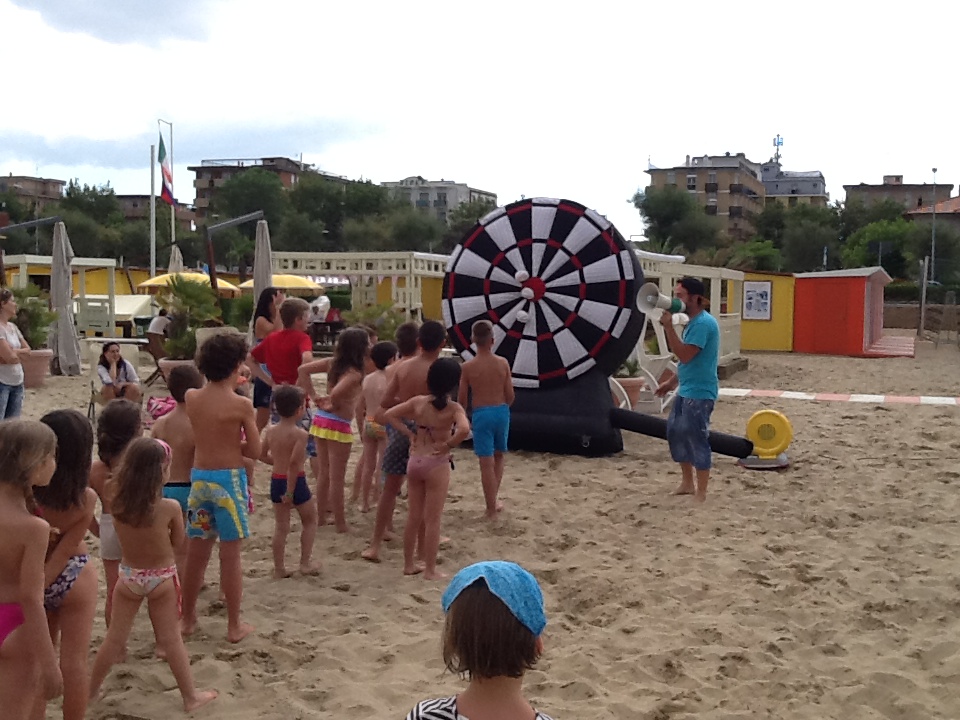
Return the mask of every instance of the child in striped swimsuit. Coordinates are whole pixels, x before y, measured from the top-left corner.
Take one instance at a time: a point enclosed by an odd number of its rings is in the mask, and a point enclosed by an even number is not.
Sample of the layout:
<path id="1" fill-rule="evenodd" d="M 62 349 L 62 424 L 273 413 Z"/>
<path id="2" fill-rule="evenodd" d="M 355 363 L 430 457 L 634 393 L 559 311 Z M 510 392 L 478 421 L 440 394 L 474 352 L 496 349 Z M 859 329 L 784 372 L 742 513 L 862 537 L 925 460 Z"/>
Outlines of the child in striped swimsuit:
<path id="1" fill-rule="evenodd" d="M 353 434 L 349 418 L 353 417 L 362 388 L 365 361 L 369 353 L 369 340 L 367 332 L 361 328 L 351 327 L 340 333 L 332 360 L 328 362 L 327 379 L 328 395 L 321 398 L 313 398 L 318 407 L 312 421 L 310 432 L 317 440 L 317 450 L 320 466 L 317 484 L 318 524 L 324 525 L 328 502 L 332 507 L 337 533 L 348 532 L 344 509 L 344 492 L 346 469 L 353 441 Z M 319 371 L 308 366 L 308 372 Z"/>
<path id="2" fill-rule="evenodd" d="M 212 690 L 198 691 L 194 685 L 189 658 L 180 633 L 179 616 L 181 594 L 175 561 L 175 545 L 184 542 L 184 522 L 181 508 L 176 499 L 162 498 L 163 484 L 170 470 L 171 450 L 165 442 L 149 438 L 139 438 L 129 444 L 114 474 L 112 506 L 115 525 L 123 549 L 111 623 L 96 658 L 91 675 L 91 697 L 96 697 L 112 665 L 123 657 L 125 645 L 142 602 L 146 598 L 158 644 L 173 672 L 182 696 L 185 712 L 191 712 L 214 700 L 218 693 Z"/>
<path id="3" fill-rule="evenodd" d="M 513 562 L 487 561 L 473 564 L 458 572 L 442 595 L 441 604 L 446 617 L 442 641 L 443 660 L 449 671 L 468 678 L 469 685 L 458 695 L 420 701 L 407 716 L 407 720 L 500 720 L 504 718 L 531 718 L 537 720 L 551 720 L 548 716 L 536 710 L 523 695 L 522 679 L 526 671 L 534 668 L 543 651 L 541 635 L 547 623 L 542 592 L 534 576 Z"/>

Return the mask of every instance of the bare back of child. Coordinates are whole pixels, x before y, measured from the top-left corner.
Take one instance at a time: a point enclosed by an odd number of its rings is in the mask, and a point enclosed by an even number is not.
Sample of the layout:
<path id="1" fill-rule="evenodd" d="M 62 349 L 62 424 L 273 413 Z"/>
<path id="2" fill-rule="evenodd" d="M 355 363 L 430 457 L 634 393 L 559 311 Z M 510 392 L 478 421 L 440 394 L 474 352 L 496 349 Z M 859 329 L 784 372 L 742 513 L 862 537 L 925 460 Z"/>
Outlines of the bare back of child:
<path id="1" fill-rule="evenodd" d="M 312 561 L 313 545 L 317 530 L 317 506 L 312 497 L 304 472 L 309 434 L 298 424 L 305 410 L 304 392 L 296 386 L 284 385 L 275 389 L 273 399 L 280 421 L 264 430 L 261 459 L 273 466 L 270 492 L 275 514 L 275 527 L 272 544 L 274 559 L 274 576 L 278 579 L 289 577 L 285 564 L 285 548 L 290 529 L 291 510 L 296 508 L 301 520 L 301 548 L 299 568 L 302 575 L 317 575 L 321 567 Z"/>
<path id="2" fill-rule="evenodd" d="M 414 397 L 429 394 L 427 378 L 430 367 L 438 357 L 446 339 L 446 331 L 440 323 L 428 320 L 418 330 L 417 343 L 420 352 L 415 356 L 395 364 L 393 373 L 389 378 L 379 409 L 375 416 L 377 421 L 384 425 L 387 410 Z M 395 427 L 389 427 L 387 445 L 384 452 L 382 468 L 386 478 L 378 505 L 374 532 L 369 546 L 361 554 L 362 558 L 371 562 L 380 562 L 379 549 L 392 519 L 398 495 L 407 471 L 410 449 L 409 434 L 402 433 Z M 415 423 L 409 417 L 402 420 L 412 434 Z"/>
<path id="3" fill-rule="evenodd" d="M 510 407 L 514 399 L 514 391 L 510 367 L 508 361 L 492 352 L 493 336 L 492 326 L 489 321 L 481 320 L 473 324 L 472 339 L 477 349 L 477 355 L 463 365 L 458 400 L 465 408 L 469 397 L 472 413 L 473 446 L 479 462 L 486 509 L 486 518 L 494 518 L 503 508 L 503 503 L 498 497 L 504 470 L 504 457 L 507 447 L 510 419 Z"/>
<path id="4" fill-rule="evenodd" d="M 241 622 L 242 576 L 240 541 L 249 536 L 247 481 L 244 458 L 257 458 L 260 454 L 260 439 L 251 400 L 235 393 L 242 364 L 247 356 L 246 339 L 241 336 L 224 334 L 214 336 L 205 342 L 198 353 L 198 367 L 208 381 L 204 387 L 187 391 L 185 395 L 186 412 L 192 424 L 196 445 L 188 506 L 187 534 L 189 539 L 183 589 L 183 633 L 190 634 L 195 630 L 197 621 L 196 604 L 214 543 L 220 540 L 221 588 L 226 600 L 228 615 L 227 640 L 237 643 L 253 631 L 252 626 Z"/>
<path id="5" fill-rule="evenodd" d="M 113 664 L 122 658 L 125 646 L 141 604 L 146 599 L 157 642 L 175 677 L 188 713 L 216 699 L 217 691 L 198 691 L 194 684 L 188 656 L 180 633 L 179 616 L 181 597 L 175 558 L 176 547 L 184 542 L 183 517 L 179 502 L 162 497 L 162 487 L 170 469 L 170 447 L 147 437 L 132 442 L 126 451 L 112 483 L 116 511 L 115 522 L 123 551 L 112 622 L 94 663 L 91 675 L 91 697 L 99 697 L 101 686 Z"/>

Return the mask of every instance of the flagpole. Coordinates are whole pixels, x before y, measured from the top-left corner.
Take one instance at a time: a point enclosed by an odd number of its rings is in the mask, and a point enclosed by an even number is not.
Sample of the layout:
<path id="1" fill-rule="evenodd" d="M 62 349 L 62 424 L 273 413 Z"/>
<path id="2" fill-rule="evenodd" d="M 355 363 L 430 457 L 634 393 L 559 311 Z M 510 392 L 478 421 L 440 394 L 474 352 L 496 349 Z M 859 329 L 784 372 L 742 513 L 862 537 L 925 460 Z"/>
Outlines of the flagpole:
<path id="1" fill-rule="evenodd" d="M 156 163 L 155 154 L 155 145 L 151 143 L 150 150 L 150 277 L 156 277 L 156 217 L 155 194 L 155 167 Z"/>

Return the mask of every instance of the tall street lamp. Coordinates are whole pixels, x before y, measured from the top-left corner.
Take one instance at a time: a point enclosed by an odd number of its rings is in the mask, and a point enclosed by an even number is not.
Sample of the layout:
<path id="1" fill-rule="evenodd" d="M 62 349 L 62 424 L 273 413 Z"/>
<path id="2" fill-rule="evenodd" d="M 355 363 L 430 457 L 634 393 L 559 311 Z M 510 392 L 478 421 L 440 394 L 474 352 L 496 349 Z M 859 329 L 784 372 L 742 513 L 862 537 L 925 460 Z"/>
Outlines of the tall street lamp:
<path id="1" fill-rule="evenodd" d="M 930 273 L 930 278 L 931 282 L 935 280 L 935 254 L 936 232 L 936 206 L 937 202 L 936 197 L 936 179 L 937 167 L 932 168 L 933 176 L 933 193 L 934 197 L 933 201 L 932 222 L 931 254 Z"/>

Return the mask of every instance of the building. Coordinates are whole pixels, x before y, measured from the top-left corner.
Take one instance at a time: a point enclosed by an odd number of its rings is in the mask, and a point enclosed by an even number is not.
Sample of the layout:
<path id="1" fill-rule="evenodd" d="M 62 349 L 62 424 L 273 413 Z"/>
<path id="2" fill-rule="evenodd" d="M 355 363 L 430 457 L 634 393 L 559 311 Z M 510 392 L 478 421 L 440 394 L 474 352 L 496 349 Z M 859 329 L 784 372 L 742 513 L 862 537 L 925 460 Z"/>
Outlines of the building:
<path id="1" fill-rule="evenodd" d="M 29 207 L 34 208 L 37 215 L 42 215 L 46 206 L 50 204 L 58 203 L 63 197 L 66 182 L 61 180 L 38 178 L 23 176 L 14 176 L 10 173 L 6 178 L 0 177 L 0 193 L 12 192 L 20 202 Z"/>
<path id="2" fill-rule="evenodd" d="M 685 189 L 704 209 L 706 214 L 720 218 L 723 222 L 727 233 L 736 239 L 746 239 L 754 234 L 751 218 L 763 210 L 765 193 L 760 166 L 747 159 L 743 153 L 727 154 L 720 156 L 687 157 L 683 165 L 670 168 L 648 168 L 647 172 L 651 177 L 650 187 L 659 188 L 670 186 Z"/>
<path id="3" fill-rule="evenodd" d="M 938 183 L 934 184 L 904 184 L 902 175 L 884 175 L 882 185 L 871 185 L 863 183 L 856 185 L 843 185 L 846 195 L 846 202 L 858 200 L 868 205 L 884 200 L 892 200 L 903 205 L 904 209 L 908 211 L 948 200 L 954 187 L 953 184 Z"/>
<path id="4" fill-rule="evenodd" d="M 149 220 L 150 212 L 150 195 L 115 195 L 121 207 L 125 220 L 132 221 Z M 177 229 L 185 231 L 193 230 L 194 214 L 193 208 L 183 203 L 176 203 L 176 215 Z M 159 204 L 165 204 L 158 196 L 155 201 Z"/>
<path id="5" fill-rule="evenodd" d="M 769 205 L 775 202 L 779 202 L 788 207 L 804 204 L 824 207 L 830 203 L 823 174 L 819 171 L 784 171 L 780 162 L 776 159 L 772 159 L 761 166 L 761 177 L 765 191 L 765 204 Z"/>
<path id="6" fill-rule="evenodd" d="M 200 166 L 191 166 L 187 169 L 195 173 L 194 187 L 196 192 L 194 204 L 196 222 L 204 225 L 217 189 L 223 186 L 231 177 L 255 167 L 275 173 L 285 188 L 290 189 L 296 184 L 305 167 L 301 162 L 282 157 L 255 159 L 218 159 L 202 160 Z"/>
<path id="7" fill-rule="evenodd" d="M 382 182 L 381 186 L 390 189 L 394 196 L 413 205 L 424 213 L 433 213 L 440 222 L 449 223 L 449 213 L 462 204 L 478 200 L 489 202 L 497 206 L 497 194 L 472 188 L 465 184 L 442 179 L 438 181 L 429 181 L 420 176 L 413 176 L 397 182 Z"/>
<path id="8" fill-rule="evenodd" d="M 960 231 L 960 197 L 953 197 L 936 204 L 935 215 L 937 225 L 947 226 Z M 909 211 L 904 214 L 907 219 L 917 222 L 923 222 L 932 224 L 934 216 L 934 209 L 932 205 L 926 205 Z"/>

